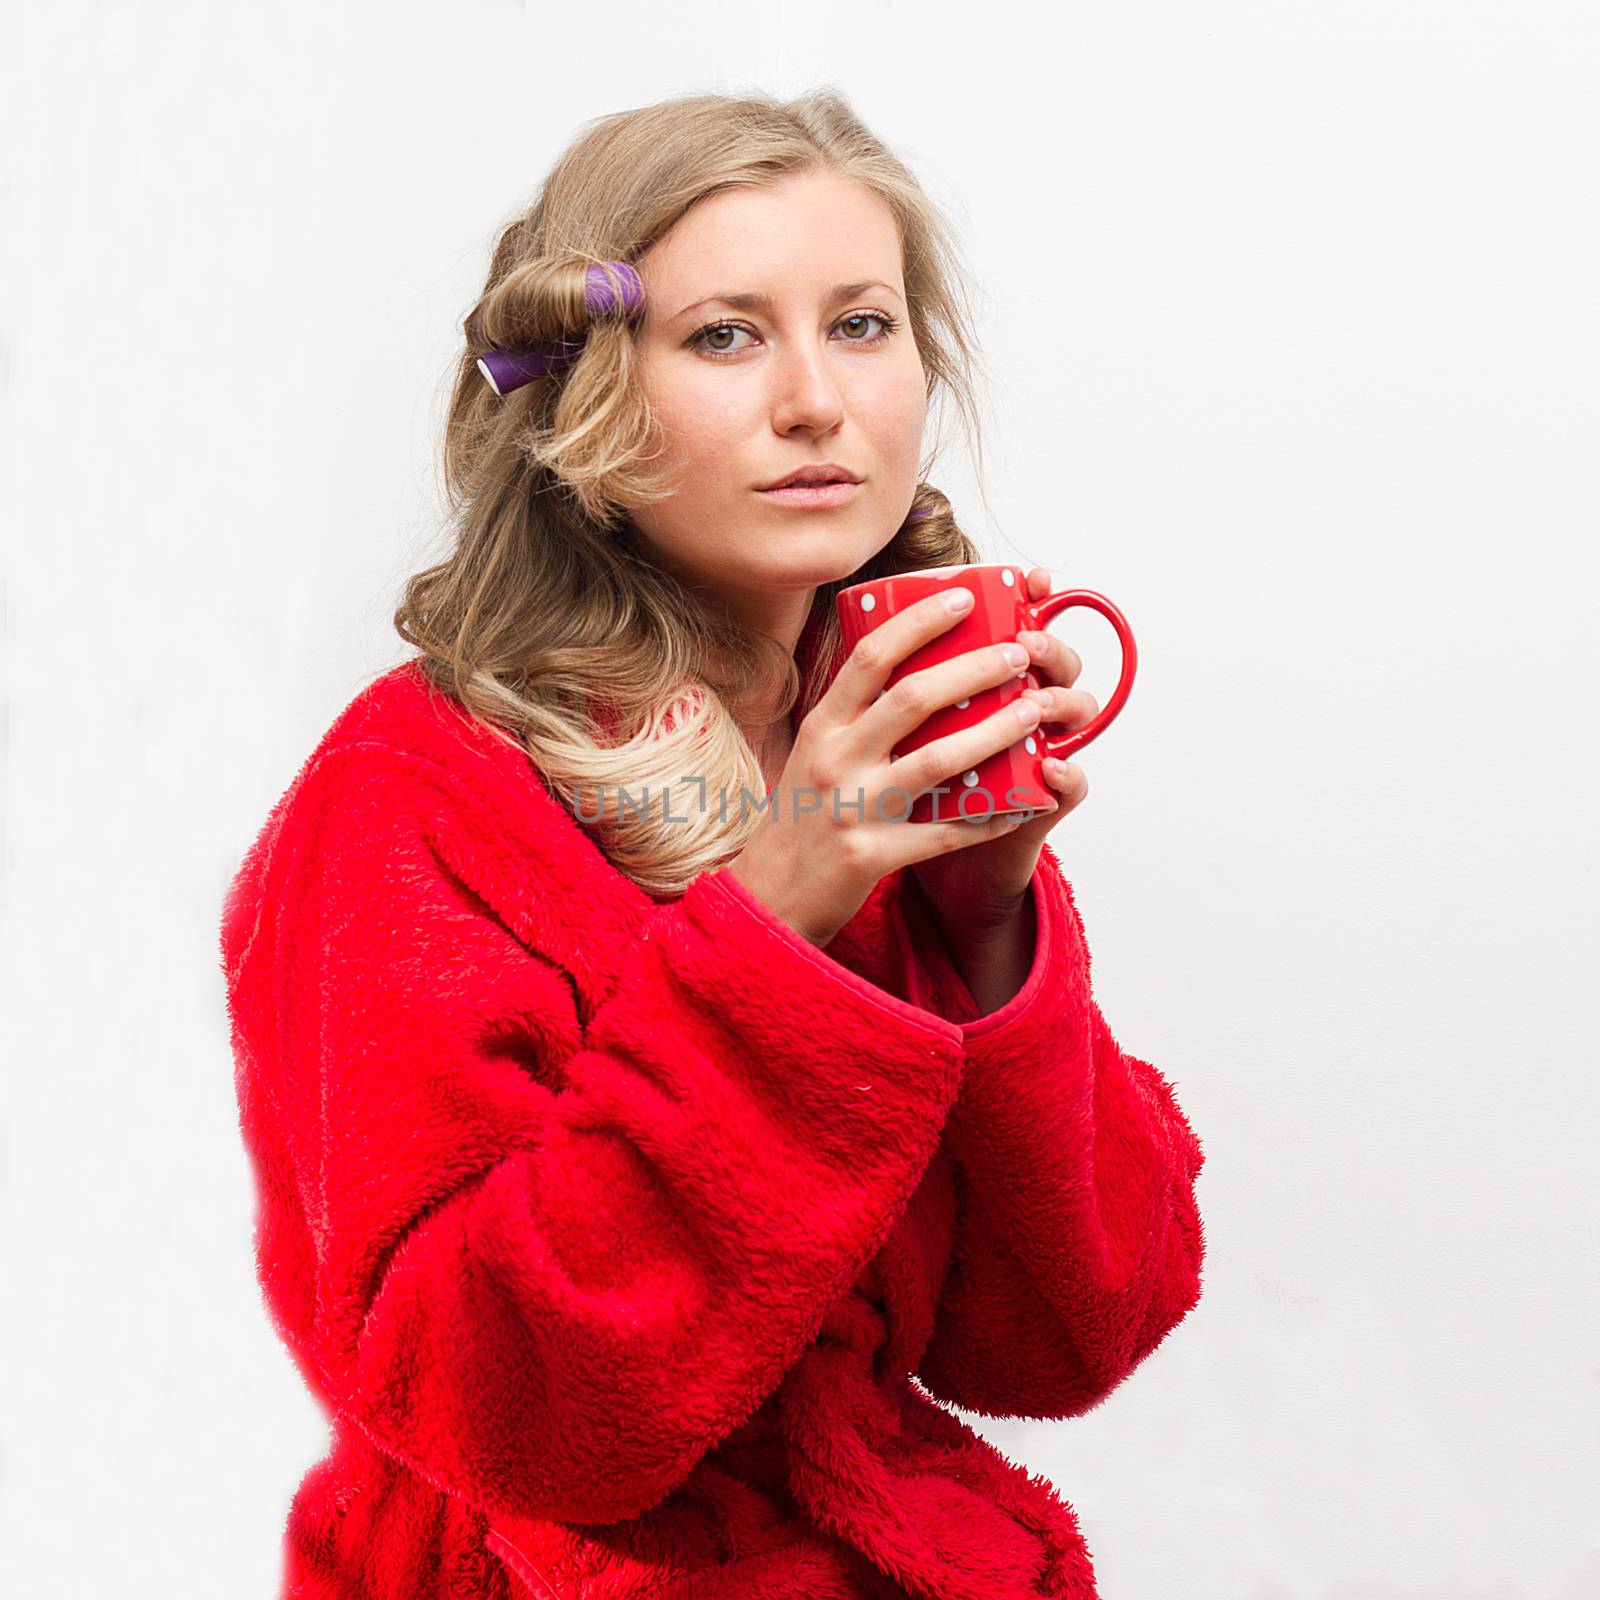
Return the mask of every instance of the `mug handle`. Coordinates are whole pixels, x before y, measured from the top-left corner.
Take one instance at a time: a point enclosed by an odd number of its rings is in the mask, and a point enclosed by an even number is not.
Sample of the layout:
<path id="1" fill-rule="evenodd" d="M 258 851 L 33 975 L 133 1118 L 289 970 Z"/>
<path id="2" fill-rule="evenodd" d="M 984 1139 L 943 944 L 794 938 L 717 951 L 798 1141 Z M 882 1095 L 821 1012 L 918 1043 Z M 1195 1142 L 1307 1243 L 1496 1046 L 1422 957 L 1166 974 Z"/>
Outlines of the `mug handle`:
<path id="1" fill-rule="evenodd" d="M 1128 623 L 1116 606 L 1102 595 L 1084 588 L 1054 593 L 1037 602 L 1024 602 L 1022 607 L 1030 631 L 1043 630 L 1061 612 L 1074 606 L 1087 606 L 1103 614 L 1116 630 L 1122 650 L 1122 671 L 1115 691 L 1096 717 L 1083 727 L 1061 735 L 1051 735 L 1040 725 L 1046 755 L 1062 760 L 1095 738 L 1119 712 L 1129 695 L 1137 668 L 1137 649 Z"/>

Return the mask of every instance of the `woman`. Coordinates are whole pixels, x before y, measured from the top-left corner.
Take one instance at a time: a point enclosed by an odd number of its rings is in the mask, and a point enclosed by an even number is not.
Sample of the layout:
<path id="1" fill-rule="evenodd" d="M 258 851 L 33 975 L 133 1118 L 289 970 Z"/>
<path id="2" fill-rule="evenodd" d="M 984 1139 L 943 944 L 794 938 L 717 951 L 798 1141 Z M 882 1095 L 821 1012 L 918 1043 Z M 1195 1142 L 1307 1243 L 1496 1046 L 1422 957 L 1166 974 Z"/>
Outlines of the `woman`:
<path id="1" fill-rule="evenodd" d="M 1081 771 L 1052 772 L 1057 809 L 1019 822 L 904 824 L 891 795 L 935 784 L 1021 736 L 1011 711 L 891 764 L 891 750 L 937 707 L 1006 680 L 1019 666 L 992 647 L 906 678 L 917 689 L 878 699 L 895 665 L 955 619 L 928 602 L 890 620 L 845 658 L 832 598 L 846 582 L 978 557 L 919 465 L 927 400 L 942 390 L 972 409 L 947 231 L 915 181 L 829 90 L 795 101 L 693 95 L 597 121 L 565 152 L 531 209 L 504 229 L 469 327 L 444 438 L 456 549 L 410 582 L 396 624 L 419 654 L 370 685 L 340 714 L 268 819 L 230 889 L 222 932 L 243 1130 L 259 1185 L 256 1260 L 274 1323 L 333 1425 L 332 1447 L 295 1494 L 284 1541 L 287 1597 L 1093 1596 L 1091 1559 L 1068 1504 L 928 1396 L 994 1415 L 1076 1416 L 1117 1386 L 1198 1300 L 1203 1241 L 1192 1189 L 1202 1150 L 1160 1073 L 1117 1047 L 1092 996 L 1081 920 L 1046 836 L 1084 796 Z M 1078 726 L 1095 714 L 1072 651 L 1049 637 L 1027 640 L 1045 719 Z M 859 480 L 824 506 L 765 486 L 821 463 Z"/>

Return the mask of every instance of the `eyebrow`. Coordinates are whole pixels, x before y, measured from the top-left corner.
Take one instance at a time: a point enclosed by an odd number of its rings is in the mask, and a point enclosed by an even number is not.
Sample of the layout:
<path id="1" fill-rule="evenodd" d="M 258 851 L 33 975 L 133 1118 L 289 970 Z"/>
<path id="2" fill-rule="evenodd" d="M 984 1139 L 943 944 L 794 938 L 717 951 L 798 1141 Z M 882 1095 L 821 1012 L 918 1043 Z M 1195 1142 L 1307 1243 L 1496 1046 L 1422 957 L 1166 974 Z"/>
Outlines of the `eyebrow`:
<path id="1" fill-rule="evenodd" d="M 738 309 L 755 310 L 771 313 L 774 309 L 773 298 L 763 293 L 749 292 L 720 292 L 684 307 L 672 317 L 674 322 L 701 307 L 716 304 L 725 305 Z M 883 288 L 894 294 L 899 294 L 891 285 L 880 280 L 867 280 L 836 285 L 829 292 L 829 303 L 853 297 L 872 288 Z"/>

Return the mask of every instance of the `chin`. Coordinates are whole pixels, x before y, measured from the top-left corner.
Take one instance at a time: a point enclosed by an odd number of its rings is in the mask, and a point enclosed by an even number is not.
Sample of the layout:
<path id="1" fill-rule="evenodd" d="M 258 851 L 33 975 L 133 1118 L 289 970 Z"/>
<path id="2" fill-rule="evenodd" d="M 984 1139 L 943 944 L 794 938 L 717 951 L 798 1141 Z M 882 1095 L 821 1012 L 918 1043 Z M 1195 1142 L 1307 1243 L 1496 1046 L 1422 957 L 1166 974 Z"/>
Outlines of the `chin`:
<path id="1" fill-rule="evenodd" d="M 879 526 L 877 520 L 858 515 L 847 518 L 816 510 L 791 519 L 787 525 L 763 533 L 763 550 L 786 556 L 803 552 L 809 563 L 836 569 L 835 575 L 849 574 L 881 552 L 895 537 L 897 528 Z"/>
<path id="2" fill-rule="evenodd" d="M 774 584 L 786 588 L 815 587 L 848 579 L 879 553 L 889 541 L 885 539 L 876 542 L 841 536 L 813 538 L 794 538 L 786 542 L 781 552 L 781 559 L 765 564 L 766 575 Z"/>

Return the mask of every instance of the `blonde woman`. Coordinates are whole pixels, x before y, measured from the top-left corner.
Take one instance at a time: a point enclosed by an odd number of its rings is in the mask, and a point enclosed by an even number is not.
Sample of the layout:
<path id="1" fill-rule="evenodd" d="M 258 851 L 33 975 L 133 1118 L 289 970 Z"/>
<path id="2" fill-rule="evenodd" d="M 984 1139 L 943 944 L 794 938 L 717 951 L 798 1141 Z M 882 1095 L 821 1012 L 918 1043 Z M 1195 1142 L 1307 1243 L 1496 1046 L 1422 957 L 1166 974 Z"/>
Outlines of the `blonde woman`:
<path id="1" fill-rule="evenodd" d="M 892 763 L 890 751 L 936 709 L 1035 667 L 1038 718 L 1079 726 L 1096 713 L 1071 650 L 1050 637 L 970 652 L 882 693 L 897 664 L 954 620 L 935 597 L 888 621 L 846 657 L 832 598 L 847 582 L 979 557 L 926 472 L 927 404 L 949 396 L 972 422 L 971 345 L 948 228 L 909 172 L 831 90 L 796 99 L 689 95 L 587 125 L 498 242 L 464 342 L 443 442 L 453 550 L 409 582 L 395 622 L 416 655 L 371 683 L 340 713 L 268 818 L 229 890 L 222 933 L 243 1131 L 258 1183 L 257 1268 L 275 1325 L 333 1426 L 332 1448 L 295 1493 L 283 1543 L 286 1597 L 424 1597 L 1092 1597 L 1092 1560 L 1069 1504 L 938 1402 L 999 1416 L 1071 1417 L 1100 1402 L 1179 1322 L 1200 1296 L 1199 1143 L 1158 1070 L 1118 1048 L 1092 995 L 1082 922 L 1047 836 L 1085 795 L 1081 770 L 1052 771 L 1058 807 L 1022 821 L 906 823 L 884 795 L 933 786 L 1020 737 L 1012 709 Z M 845 487 L 776 490 L 798 471 Z"/>

